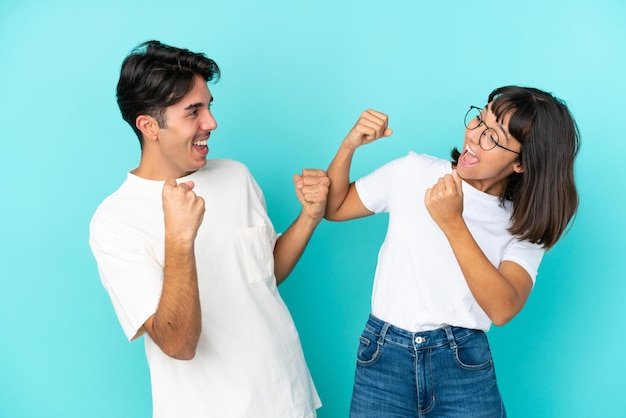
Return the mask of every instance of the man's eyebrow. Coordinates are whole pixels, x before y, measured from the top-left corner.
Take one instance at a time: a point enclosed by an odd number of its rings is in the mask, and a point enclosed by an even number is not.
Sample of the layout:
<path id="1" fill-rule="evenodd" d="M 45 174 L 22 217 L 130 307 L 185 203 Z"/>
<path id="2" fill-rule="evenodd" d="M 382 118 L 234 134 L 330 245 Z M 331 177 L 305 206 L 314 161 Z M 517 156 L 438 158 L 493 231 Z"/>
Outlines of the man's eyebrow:
<path id="1" fill-rule="evenodd" d="M 204 107 L 205 105 L 204 103 L 198 102 L 199 103 L 194 103 L 189 105 L 184 108 L 184 110 L 189 110 Z M 213 98 L 211 98 L 209 102 L 210 105 L 213 101 Z"/>
<path id="2" fill-rule="evenodd" d="M 185 107 L 184 110 L 189 110 L 197 108 L 204 107 L 203 103 L 194 103 Z"/>

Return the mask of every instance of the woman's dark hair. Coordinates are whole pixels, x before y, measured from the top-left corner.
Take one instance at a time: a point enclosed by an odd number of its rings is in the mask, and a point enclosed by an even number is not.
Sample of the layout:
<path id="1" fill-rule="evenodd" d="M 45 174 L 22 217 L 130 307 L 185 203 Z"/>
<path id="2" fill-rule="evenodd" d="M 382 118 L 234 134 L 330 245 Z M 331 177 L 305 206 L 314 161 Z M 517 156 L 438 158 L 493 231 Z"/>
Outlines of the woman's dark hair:
<path id="1" fill-rule="evenodd" d="M 551 248 L 559 239 L 567 228 L 578 209 L 578 195 L 574 179 L 574 160 L 578 153 L 580 142 L 579 130 L 565 103 L 551 94 L 534 88 L 506 86 L 494 90 L 487 98 L 492 110 L 500 123 L 509 113 L 508 132 L 521 143 L 520 161 L 524 171 L 510 175 L 507 185 L 500 197 L 502 202 L 509 200 L 513 202 L 512 225 L 508 230 L 521 239 L 542 245 L 547 249 Z M 460 154 L 456 147 L 452 152 L 453 163 L 457 165 Z"/>
<path id="2" fill-rule="evenodd" d="M 153 40 L 144 43 L 135 48 L 125 59 L 122 64 L 120 76 L 117 86 L 117 102 L 123 118 L 131 127 L 138 137 L 141 145 L 143 145 L 142 135 L 135 125 L 138 115 L 149 115 L 155 118 L 161 127 L 166 127 L 165 112 L 166 108 L 180 101 L 193 87 L 196 74 L 202 76 L 206 82 L 219 80 L 220 71 L 216 63 L 202 54 L 166 45 L 158 41 Z"/>

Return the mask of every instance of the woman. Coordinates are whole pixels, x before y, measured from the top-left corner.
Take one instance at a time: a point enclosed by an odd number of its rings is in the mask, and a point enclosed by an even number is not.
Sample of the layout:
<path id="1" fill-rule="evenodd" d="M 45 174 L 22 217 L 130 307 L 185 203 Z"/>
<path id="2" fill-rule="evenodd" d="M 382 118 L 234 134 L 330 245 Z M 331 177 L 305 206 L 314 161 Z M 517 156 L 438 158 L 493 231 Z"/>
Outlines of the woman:
<path id="1" fill-rule="evenodd" d="M 550 94 L 533 88 L 509 86 L 493 90 L 484 108 L 471 106 L 465 117 L 466 128 L 463 147 L 452 151 L 452 162 L 414 153 L 393 161 L 353 183 L 349 183 L 349 171 L 354 151 L 360 146 L 391 134 L 387 116 L 374 110 L 365 111 L 342 143 L 328 170 L 331 181 L 325 218 L 342 221 L 384 212 L 389 213 L 388 232 L 379 253 L 372 298 L 372 310 L 360 340 L 351 409 L 351 417 L 500 417 L 506 415 L 497 385 L 486 333 L 492 324 L 503 325 L 520 312 L 530 294 L 543 253 L 559 240 L 577 210 L 578 200 L 574 179 L 574 161 L 579 145 L 578 129 L 565 104 Z"/>

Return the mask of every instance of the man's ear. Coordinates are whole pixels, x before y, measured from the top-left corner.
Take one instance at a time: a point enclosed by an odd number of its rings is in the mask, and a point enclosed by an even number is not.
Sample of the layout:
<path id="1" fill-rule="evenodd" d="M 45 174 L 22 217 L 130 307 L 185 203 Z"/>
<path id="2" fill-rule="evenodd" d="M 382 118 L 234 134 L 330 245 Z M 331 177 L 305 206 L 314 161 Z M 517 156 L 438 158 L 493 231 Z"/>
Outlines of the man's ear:
<path id="1" fill-rule="evenodd" d="M 152 116 L 143 114 L 145 115 L 139 115 L 136 119 L 136 126 L 142 134 L 145 141 L 154 141 L 158 139 L 159 126 L 157 121 Z"/>

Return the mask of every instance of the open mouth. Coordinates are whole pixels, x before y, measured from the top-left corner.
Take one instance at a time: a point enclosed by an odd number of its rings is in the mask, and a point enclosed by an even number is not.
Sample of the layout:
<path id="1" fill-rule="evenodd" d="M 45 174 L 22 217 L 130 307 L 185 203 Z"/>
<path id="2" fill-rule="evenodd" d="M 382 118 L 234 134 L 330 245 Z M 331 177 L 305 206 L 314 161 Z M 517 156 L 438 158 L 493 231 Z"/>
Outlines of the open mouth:
<path id="1" fill-rule="evenodd" d="M 192 141 L 192 145 L 194 149 L 200 153 L 200 154 L 205 155 L 208 153 L 208 148 L 207 144 L 208 142 L 208 138 L 204 138 L 206 139 L 201 139 Z"/>
<path id="2" fill-rule="evenodd" d="M 471 148 L 467 145 L 466 145 L 464 150 L 460 157 L 460 159 L 464 164 L 465 165 L 470 166 L 475 164 L 479 162 L 479 158 L 475 155 Z"/>

